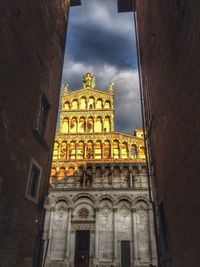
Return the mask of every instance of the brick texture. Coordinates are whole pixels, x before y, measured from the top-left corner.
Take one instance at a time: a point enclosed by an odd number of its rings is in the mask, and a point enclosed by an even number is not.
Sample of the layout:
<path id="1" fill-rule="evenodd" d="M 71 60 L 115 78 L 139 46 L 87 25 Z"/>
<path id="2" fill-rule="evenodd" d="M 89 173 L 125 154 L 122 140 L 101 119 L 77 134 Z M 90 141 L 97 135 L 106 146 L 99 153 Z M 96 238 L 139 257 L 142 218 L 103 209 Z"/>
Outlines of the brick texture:
<path id="1" fill-rule="evenodd" d="M 199 87 L 200 71 L 200 52 L 199 48 L 200 40 L 200 25 L 199 21 L 200 17 L 200 2 L 193 0 L 175 0 L 164 1 L 156 0 L 149 1 L 143 0 L 137 0 L 136 4 L 141 63 L 142 77 L 144 94 L 148 91 L 150 96 L 145 99 L 145 108 L 150 104 L 152 115 L 153 128 L 149 127 L 149 132 L 148 137 L 150 141 L 152 163 L 154 164 L 155 170 L 155 175 L 154 179 L 157 197 L 157 202 L 163 201 L 164 205 L 171 246 L 173 267 L 195 267 L 200 266 L 200 225 L 199 221 L 200 217 L 200 174 L 199 170 L 200 148 L 200 91 Z"/>
<path id="2" fill-rule="evenodd" d="M 0 58 L 0 173 L 2 188 L 0 196 L 0 266 L 4 267 L 15 266 L 29 266 L 33 261 L 35 248 L 37 247 L 38 236 L 41 234 L 43 212 L 43 202 L 48 182 L 52 148 L 55 131 L 61 78 L 69 4 L 67 0 L 51 0 L 53 1 L 39 0 L 30 1 L 22 0 L 16 1 L 10 0 L 0 2 L 0 41 L 1 45 Z M 39 201 L 37 205 L 31 202 L 25 198 L 25 191 L 31 157 L 35 159 L 43 169 L 39 197 Z M 40 101 L 43 93 L 45 94 L 51 106 L 49 116 L 45 141 L 39 139 L 35 134 L 33 130 L 36 128 Z"/>

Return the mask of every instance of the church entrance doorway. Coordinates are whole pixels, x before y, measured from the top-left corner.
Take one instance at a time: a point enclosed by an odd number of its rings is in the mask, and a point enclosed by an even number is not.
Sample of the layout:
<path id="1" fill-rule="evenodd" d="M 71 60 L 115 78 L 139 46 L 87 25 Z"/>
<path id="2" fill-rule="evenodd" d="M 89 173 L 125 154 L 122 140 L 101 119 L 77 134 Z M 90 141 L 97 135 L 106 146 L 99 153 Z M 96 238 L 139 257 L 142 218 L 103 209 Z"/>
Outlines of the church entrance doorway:
<path id="1" fill-rule="evenodd" d="M 121 266 L 124 267 L 131 267 L 130 260 L 130 241 L 129 241 L 123 240 L 125 241 L 121 241 Z"/>
<path id="2" fill-rule="evenodd" d="M 88 230 L 77 230 L 76 232 L 75 249 L 75 267 L 89 267 L 89 263 L 90 247 L 90 231 Z"/>

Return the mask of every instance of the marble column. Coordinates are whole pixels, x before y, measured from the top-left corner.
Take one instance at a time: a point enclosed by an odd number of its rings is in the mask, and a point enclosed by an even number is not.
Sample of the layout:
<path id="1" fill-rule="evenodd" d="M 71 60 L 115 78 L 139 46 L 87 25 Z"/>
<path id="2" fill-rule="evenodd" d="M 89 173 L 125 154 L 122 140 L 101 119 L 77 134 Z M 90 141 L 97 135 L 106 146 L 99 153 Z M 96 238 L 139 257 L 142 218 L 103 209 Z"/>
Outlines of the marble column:
<path id="1" fill-rule="evenodd" d="M 68 264 L 69 261 L 70 255 L 70 240 L 71 224 L 71 214 L 72 208 L 70 207 L 68 207 L 68 216 L 67 225 L 67 229 L 66 244 L 66 253 L 65 260 Z"/>
<path id="2" fill-rule="evenodd" d="M 99 207 L 96 207 L 96 212 L 95 227 L 95 258 L 94 260 L 96 265 L 98 265 L 99 257 Z"/>
<path id="3" fill-rule="evenodd" d="M 134 208 L 132 208 L 132 226 L 133 232 L 132 230 L 133 234 L 132 232 L 133 236 L 133 251 L 134 263 L 134 267 L 138 262 L 138 250 L 137 235 L 137 229 L 136 214 L 136 209 Z"/>
<path id="4" fill-rule="evenodd" d="M 50 258 L 51 256 L 51 242 L 53 229 L 53 225 L 54 213 L 55 209 L 56 208 L 52 207 L 50 209 L 50 221 L 49 228 L 48 239 L 49 241 L 48 246 L 47 257 Z"/>
<path id="5" fill-rule="evenodd" d="M 117 228 L 116 221 L 117 207 L 115 207 L 117 206 L 113 207 L 113 245 L 114 253 L 114 257 L 113 261 L 116 263 L 118 261 L 118 257 L 117 244 Z"/>

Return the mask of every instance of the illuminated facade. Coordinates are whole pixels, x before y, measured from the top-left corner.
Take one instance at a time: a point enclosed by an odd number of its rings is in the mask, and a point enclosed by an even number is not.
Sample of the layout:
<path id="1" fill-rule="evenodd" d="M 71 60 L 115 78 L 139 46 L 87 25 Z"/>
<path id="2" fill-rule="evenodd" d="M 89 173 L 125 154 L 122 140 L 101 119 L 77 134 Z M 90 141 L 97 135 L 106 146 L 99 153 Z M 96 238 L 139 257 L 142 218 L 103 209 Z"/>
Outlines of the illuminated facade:
<path id="1" fill-rule="evenodd" d="M 60 131 L 56 133 L 51 174 L 51 190 L 48 197 L 48 210 L 46 216 L 44 236 L 45 245 L 44 262 L 45 266 L 73 266 L 77 267 L 102 266 L 146 266 L 156 263 L 156 258 L 152 214 L 151 206 L 148 197 L 148 187 L 145 162 L 143 134 L 142 130 L 135 130 L 134 136 L 114 131 L 114 101 L 113 86 L 111 82 L 107 92 L 95 88 L 95 78 L 93 74 L 87 73 L 83 78 L 83 88 L 77 91 L 68 92 L 68 86 L 65 84 L 61 101 L 60 120 Z"/>

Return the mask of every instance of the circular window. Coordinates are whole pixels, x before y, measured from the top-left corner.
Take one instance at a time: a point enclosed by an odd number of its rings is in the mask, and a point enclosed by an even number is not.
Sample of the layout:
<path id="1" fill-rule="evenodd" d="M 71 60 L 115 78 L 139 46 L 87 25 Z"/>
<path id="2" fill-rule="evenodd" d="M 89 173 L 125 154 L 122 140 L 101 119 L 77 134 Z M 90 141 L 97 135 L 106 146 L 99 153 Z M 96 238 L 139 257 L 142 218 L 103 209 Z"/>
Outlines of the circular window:
<path id="1" fill-rule="evenodd" d="M 82 219 L 87 219 L 89 217 L 89 213 L 88 209 L 84 208 L 81 208 L 78 213 L 78 216 Z"/>

